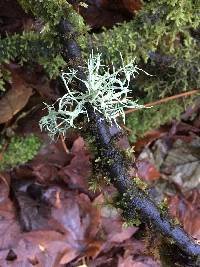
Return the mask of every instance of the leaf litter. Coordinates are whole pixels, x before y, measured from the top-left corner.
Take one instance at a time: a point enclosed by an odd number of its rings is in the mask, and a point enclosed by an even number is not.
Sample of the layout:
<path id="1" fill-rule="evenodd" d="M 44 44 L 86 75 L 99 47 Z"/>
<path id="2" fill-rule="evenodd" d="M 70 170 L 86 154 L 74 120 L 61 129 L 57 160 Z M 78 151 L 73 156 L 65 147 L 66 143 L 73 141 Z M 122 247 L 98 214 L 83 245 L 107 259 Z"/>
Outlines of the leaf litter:
<path id="1" fill-rule="evenodd" d="M 105 204 L 107 199 L 105 192 L 92 196 L 88 190 L 88 176 L 90 172 L 90 156 L 85 147 L 83 139 L 76 135 L 66 138 L 66 144 L 70 152 L 67 154 L 60 139 L 55 143 L 51 143 L 46 134 L 41 134 L 37 124 L 42 112 L 40 107 L 27 115 L 17 123 L 17 132 L 26 134 L 34 131 L 43 141 L 43 145 L 39 153 L 33 160 L 10 171 L 0 175 L 0 266 L 29 267 L 33 266 L 44 267 L 74 266 L 133 267 L 156 267 L 160 266 L 159 262 L 150 255 L 150 246 L 146 246 L 146 240 L 136 238 L 138 228 L 134 227 L 124 228 L 119 212 Z M 181 221 L 188 232 L 199 240 L 200 227 L 199 204 L 200 191 L 196 188 L 199 184 L 199 173 L 198 166 L 199 156 L 196 146 L 198 142 L 199 126 L 199 117 L 197 117 L 193 126 L 182 123 L 174 124 L 170 132 L 166 130 L 158 130 L 135 145 L 136 151 L 140 154 L 137 158 L 138 175 L 155 188 L 162 198 L 167 195 L 171 214 L 175 216 Z M 12 74 L 14 82 L 8 92 L 1 99 L 1 122 L 9 122 L 25 107 L 29 106 L 33 87 L 41 96 L 36 95 L 34 100 L 38 105 L 46 98 L 53 100 L 57 98 L 49 83 L 38 83 L 38 77 L 43 78 L 41 74 L 36 73 L 34 82 L 33 73 L 24 76 L 31 78 L 28 83 L 15 68 Z M 125 8 L 130 14 L 141 7 L 140 1 L 124 1 L 113 5 L 112 1 L 93 1 L 89 8 L 78 7 L 93 27 L 97 29 L 103 25 L 110 27 L 115 22 L 124 20 L 122 14 L 116 15 L 116 8 L 124 13 Z M 15 19 L 9 24 L 3 25 L 3 32 L 14 32 L 23 25 L 16 25 Z M 13 7 L 13 1 L 9 1 L 9 17 L 18 9 Z M 30 18 L 20 11 L 16 18 L 23 16 L 28 27 Z M 179 174 L 186 164 L 187 166 L 183 176 Z M 146 141 L 148 144 L 141 153 Z M 2 12 L 8 13 L 3 7 Z M 182 152 L 184 156 L 180 158 Z M 174 164 L 174 159 L 178 165 Z"/>
<path id="2" fill-rule="evenodd" d="M 171 215 L 177 219 L 183 226 L 188 233 L 198 240 L 200 239 L 200 205 L 199 207 L 200 199 L 200 144 L 199 129 L 194 125 L 184 122 L 175 122 L 167 133 L 156 140 L 147 143 L 139 154 L 137 158 L 138 173 L 145 174 L 140 176 L 151 186 L 150 192 L 156 201 L 160 201 L 167 198 Z M 157 172 L 153 172 L 147 167 L 140 169 L 141 161 L 144 167 L 150 165 Z M 160 176 L 156 175 L 159 171 Z"/>
<path id="3" fill-rule="evenodd" d="M 90 173 L 90 154 L 87 150 L 84 141 L 82 137 L 76 137 L 69 148 L 69 154 L 64 151 L 60 140 L 56 143 L 50 143 L 47 136 L 43 136 L 44 142 L 42 147 L 38 154 L 33 160 L 6 173 L 2 173 L 2 177 L 6 177 L 1 182 L 1 192 L 2 206 L 0 202 L 1 213 L 3 217 L 0 217 L 0 231 L 2 235 L 0 251 L 0 266 L 27 266 L 57 267 L 72 264 L 69 266 L 77 266 L 81 265 L 82 259 L 86 259 L 87 266 L 105 266 L 106 262 L 112 264 L 108 266 L 117 266 L 128 260 L 126 254 L 130 247 L 130 242 L 132 247 L 130 257 L 135 265 L 135 263 L 145 262 L 147 256 L 139 258 L 137 248 L 141 245 L 143 252 L 145 248 L 144 242 L 132 238 L 139 228 L 135 227 L 124 228 L 122 219 L 119 212 L 105 204 L 107 199 L 105 192 L 92 197 L 88 189 L 88 177 Z M 155 264 L 152 266 L 156 266 L 157 262 L 150 258 Z M 31 118 L 28 123 L 32 125 Z M 6 178 L 8 182 L 3 182 Z"/>
<path id="4" fill-rule="evenodd" d="M 37 122 L 43 111 L 39 109 L 32 112 L 18 122 L 17 130 L 22 134 L 33 132 L 43 140 L 43 144 L 39 152 L 33 160 L 10 171 L 1 175 L 1 197 L 0 208 L 1 212 L 0 223 L 0 231 L 2 235 L 0 251 L 0 266 L 53 266 L 80 266 L 84 258 L 87 266 L 128 266 L 155 267 L 160 266 L 159 260 L 150 253 L 151 249 L 144 239 L 138 241 L 137 234 L 139 227 L 132 227 L 124 228 L 122 219 L 118 211 L 108 205 L 107 197 L 112 195 L 114 190 L 111 186 L 96 194 L 92 194 L 88 188 L 88 180 L 91 170 L 90 160 L 92 156 L 87 149 L 83 138 L 75 134 L 70 133 L 64 141 L 68 151 L 63 147 L 63 140 L 59 139 L 53 144 L 45 133 L 40 133 Z M 185 228 L 190 234 L 199 240 L 199 192 L 194 186 L 194 182 L 189 182 L 195 172 L 188 175 L 188 170 L 194 162 L 197 170 L 199 158 L 198 149 L 199 143 L 198 130 L 185 124 L 177 125 L 172 130 L 157 132 L 148 138 L 146 147 L 144 139 L 137 152 L 135 164 L 138 168 L 138 175 L 149 183 L 156 198 L 160 194 L 159 200 L 167 196 L 170 207 L 170 212 L 182 222 Z M 187 176 L 181 175 L 181 181 L 174 178 L 182 169 L 186 164 L 190 164 L 186 170 Z M 121 140 L 118 146 L 127 148 L 128 144 L 126 140 Z M 194 199 L 189 193 L 195 191 Z M 182 162 L 180 154 L 185 156 Z M 199 179 L 195 178 L 195 183 Z"/>

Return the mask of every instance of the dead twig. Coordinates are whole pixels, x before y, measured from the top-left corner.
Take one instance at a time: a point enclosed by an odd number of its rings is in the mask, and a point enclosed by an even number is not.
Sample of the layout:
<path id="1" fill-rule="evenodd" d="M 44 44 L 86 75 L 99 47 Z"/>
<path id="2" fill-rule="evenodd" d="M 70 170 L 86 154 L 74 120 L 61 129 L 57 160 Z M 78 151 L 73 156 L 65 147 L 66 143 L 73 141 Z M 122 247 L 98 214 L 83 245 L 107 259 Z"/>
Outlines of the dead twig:
<path id="1" fill-rule="evenodd" d="M 168 97 L 152 102 L 145 104 L 143 105 L 146 107 L 153 107 L 167 102 L 173 100 L 180 98 L 191 96 L 195 94 L 200 93 L 200 90 L 198 89 L 194 89 L 194 90 L 182 93 Z M 132 109 L 127 110 L 126 109 L 125 114 L 127 114 L 140 110 L 135 108 L 134 108 Z"/>

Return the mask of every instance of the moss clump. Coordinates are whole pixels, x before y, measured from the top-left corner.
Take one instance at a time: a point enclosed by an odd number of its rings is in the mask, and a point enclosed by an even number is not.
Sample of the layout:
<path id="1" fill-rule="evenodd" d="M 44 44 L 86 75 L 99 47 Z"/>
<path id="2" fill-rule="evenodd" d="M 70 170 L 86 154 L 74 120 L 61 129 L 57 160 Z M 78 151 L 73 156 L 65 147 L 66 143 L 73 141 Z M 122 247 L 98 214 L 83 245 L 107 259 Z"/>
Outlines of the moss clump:
<path id="1" fill-rule="evenodd" d="M 2 158 L 0 162 L 0 171 L 6 170 L 7 169 L 12 168 L 21 164 L 23 164 L 32 159 L 37 153 L 41 146 L 41 142 L 39 138 L 32 134 L 26 137 L 22 137 L 16 136 L 12 137 L 5 152 L 2 152 L 2 151 L 5 146 L 5 140 L 1 140 L 0 149 L 1 151 L 1 156 Z"/>
<path id="2" fill-rule="evenodd" d="M 138 227 L 141 223 L 141 219 L 140 221 L 139 217 L 135 217 L 134 219 L 130 220 L 124 219 L 126 220 L 123 224 L 122 226 L 125 228 L 131 227 L 135 227 L 133 226 Z"/>
<path id="3" fill-rule="evenodd" d="M 53 27 L 53 26 L 57 25 L 62 17 L 67 17 L 73 25 L 74 25 L 79 29 L 84 26 L 83 18 L 74 10 L 71 4 L 70 4 L 65 0 L 44 0 L 40 1 L 36 0 L 18 0 L 18 1 L 23 9 L 27 12 L 31 12 L 34 16 L 41 19 L 44 24 L 49 27 Z"/>
<path id="4" fill-rule="evenodd" d="M 190 103 L 191 105 L 191 98 L 186 100 L 174 101 L 174 100 L 167 103 L 162 104 L 158 106 L 152 107 L 153 108 L 147 110 L 143 109 L 144 110 L 139 110 L 127 116 L 126 124 L 132 131 L 130 135 L 130 139 L 133 143 L 134 142 L 136 141 L 138 137 L 143 137 L 145 133 L 160 126 L 172 121 L 174 119 L 179 119 L 181 114 Z"/>
<path id="5" fill-rule="evenodd" d="M 197 10 L 200 10 L 200 1 L 182 1 L 156 0 L 152 1 L 144 1 L 142 8 L 130 22 L 126 22 L 116 26 L 99 34 L 95 34 L 93 39 L 94 47 L 98 47 L 98 51 L 102 52 L 106 64 L 112 62 L 117 67 L 120 63 L 119 51 L 126 63 L 135 58 L 139 66 L 153 76 L 139 75 L 132 83 L 133 93 L 129 96 L 135 99 L 139 98 L 141 103 L 147 103 L 152 102 L 196 88 L 200 88 L 200 68 L 199 64 L 200 58 L 200 43 L 197 37 L 200 30 L 200 18 Z M 147 131 L 159 126 L 174 119 L 178 119 L 185 108 L 185 101 L 174 101 L 171 103 L 167 103 L 151 109 L 138 111 L 133 113 L 128 116 L 127 123 L 128 127 L 133 130 L 132 137 L 133 142 Z"/>
<path id="6" fill-rule="evenodd" d="M 168 212 L 168 203 L 166 198 L 164 198 L 163 201 L 160 202 L 158 206 L 160 211 L 163 216 L 166 216 Z"/>
<path id="7" fill-rule="evenodd" d="M 148 185 L 138 177 L 135 177 L 132 179 L 134 184 L 139 188 L 144 191 L 147 189 Z"/>
<path id="8" fill-rule="evenodd" d="M 98 191 L 103 191 L 103 188 L 111 184 L 111 180 L 107 173 L 103 167 L 105 163 L 109 164 L 105 159 L 101 160 L 103 159 L 99 156 L 91 160 L 92 164 L 92 172 L 89 178 L 89 190 L 93 191 L 94 193 Z M 109 159 L 107 160 L 108 161 L 109 161 Z M 112 162 L 112 159 L 110 159 L 111 160 Z M 110 163 L 111 165 L 111 162 Z"/>
<path id="9" fill-rule="evenodd" d="M 133 208 L 130 210 L 129 206 L 131 195 L 130 193 L 126 193 L 125 193 L 122 195 L 118 193 L 113 199 L 113 205 L 116 209 L 121 210 L 121 215 L 124 221 L 123 226 L 124 228 L 135 226 L 139 226 L 141 223 L 140 215 L 139 214 L 137 208 Z M 131 193 L 132 189 L 130 189 L 130 191 Z"/>

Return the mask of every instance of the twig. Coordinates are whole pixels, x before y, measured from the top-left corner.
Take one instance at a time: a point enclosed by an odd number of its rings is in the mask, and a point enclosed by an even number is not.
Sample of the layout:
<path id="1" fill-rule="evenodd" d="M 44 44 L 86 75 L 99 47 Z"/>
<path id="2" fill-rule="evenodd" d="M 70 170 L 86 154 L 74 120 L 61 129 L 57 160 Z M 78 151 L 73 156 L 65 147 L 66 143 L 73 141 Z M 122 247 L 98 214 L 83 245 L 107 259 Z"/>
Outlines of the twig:
<path id="1" fill-rule="evenodd" d="M 172 96 L 164 98 L 154 102 L 151 102 L 143 105 L 146 107 L 153 107 L 169 101 L 174 100 L 176 99 L 185 97 L 190 96 L 195 94 L 200 93 L 200 90 L 198 89 L 196 89 L 194 90 L 182 93 Z M 129 109 L 125 111 L 125 114 L 128 114 L 139 110 L 140 109 L 132 108 L 134 109 Z"/>
<path id="2" fill-rule="evenodd" d="M 60 134 L 60 137 L 63 148 L 67 155 L 68 154 L 69 154 L 70 151 L 69 150 L 66 145 L 64 138 L 62 134 Z"/>
<path id="3" fill-rule="evenodd" d="M 195 94 L 200 93 L 200 91 L 199 89 L 195 89 L 195 90 L 174 95 L 174 96 L 167 97 L 156 101 L 145 104 L 143 105 L 146 107 L 153 107 L 169 101 L 174 100 L 176 99 L 185 97 L 190 96 Z M 126 114 L 132 113 L 140 110 L 141 109 L 134 108 L 133 109 L 129 109 L 124 112 Z M 119 125 L 128 132 L 131 133 L 132 133 L 132 130 L 125 125 L 123 124 Z M 120 115 L 119 113 L 118 116 Z"/>
<path id="4" fill-rule="evenodd" d="M 125 130 L 130 133 L 132 133 L 132 130 L 125 125 L 124 124 L 120 124 L 121 127 Z"/>

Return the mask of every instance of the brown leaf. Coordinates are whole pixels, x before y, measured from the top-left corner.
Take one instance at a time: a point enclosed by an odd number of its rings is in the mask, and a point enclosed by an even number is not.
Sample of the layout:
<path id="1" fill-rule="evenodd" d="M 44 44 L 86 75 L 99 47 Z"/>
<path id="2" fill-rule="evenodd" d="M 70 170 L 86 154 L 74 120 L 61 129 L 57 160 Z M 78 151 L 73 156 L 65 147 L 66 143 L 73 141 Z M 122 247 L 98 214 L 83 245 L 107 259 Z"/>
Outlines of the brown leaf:
<path id="1" fill-rule="evenodd" d="M 0 266 L 7 266 L 7 261 L 12 262 L 12 266 L 32 266 L 32 264 L 43 267 L 57 267 L 68 263 L 83 252 L 87 255 L 93 256 L 97 255 L 101 247 L 101 242 L 97 242 L 96 237 L 99 228 L 100 218 L 98 209 L 92 206 L 90 199 L 85 194 L 78 194 L 66 191 L 58 186 L 52 186 L 48 188 L 35 184 L 36 188 L 30 189 L 30 185 L 25 185 L 22 187 L 18 185 L 17 193 L 18 203 L 25 220 L 28 222 L 29 229 L 29 233 L 20 233 L 19 226 L 16 220 L 13 208 L 9 210 L 9 206 L 4 203 L 5 211 L 0 207 L 1 214 L 5 215 L 6 220 L 0 221 L 1 241 L 3 250 L 0 251 Z M 52 211 L 45 217 L 40 207 L 45 206 Z M 8 229 L 11 225 L 12 227 Z"/>
<path id="2" fill-rule="evenodd" d="M 16 217 L 13 204 L 8 198 L 9 194 L 9 189 L 7 185 L 3 182 L 1 180 L 0 185 L 0 237 L 1 235 L 0 242 L 0 250 L 8 249 L 11 246 L 16 243 L 19 237 L 20 231 L 20 227 L 16 219 Z"/>
<path id="3" fill-rule="evenodd" d="M 136 161 L 137 171 L 138 177 L 146 181 L 153 181 L 159 179 L 161 175 L 159 171 L 157 169 L 154 164 L 153 164 L 147 160 L 143 159 L 145 160 L 140 160 Z"/>
<path id="4" fill-rule="evenodd" d="M 0 34 L 6 36 L 10 33 L 18 32 L 23 30 L 23 24 L 28 21 L 27 20 L 29 15 L 26 13 L 25 12 L 17 1 L 9 0 L 5 0 L 7 1 L 0 1 L 0 17 L 2 18 L 1 21 Z"/>
<path id="5" fill-rule="evenodd" d="M 121 257 L 119 258 L 118 267 L 160 267 L 160 265 L 149 257 L 139 257 L 139 259 L 133 259 L 133 257 L 129 256 L 128 257 L 122 258 Z"/>
<path id="6" fill-rule="evenodd" d="M 21 228 L 24 230 L 22 231 L 28 231 L 44 229 L 52 229 L 48 223 L 49 215 L 50 211 L 50 207 L 42 202 L 38 203 L 40 202 L 37 200 L 32 199 L 26 192 L 16 192 L 15 194 L 15 198 L 17 201 L 18 207 L 18 211 Z"/>
<path id="7" fill-rule="evenodd" d="M 115 243 L 121 243 L 128 239 L 136 232 L 138 228 L 136 227 L 129 227 L 127 228 L 123 227 L 123 221 L 119 213 L 116 209 L 112 208 L 107 205 L 104 204 L 105 202 L 103 195 L 99 195 L 95 200 L 94 203 L 99 207 L 101 214 L 101 219 L 102 223 L 101 225 L 102 229 L 106 236 L 107 240 L 107 246 L 111 246 Z"/>
<path id="8" fill-rule="evenodd" d="M 200 206 L 200 191 L 199 191 L 194 190 L 190 192 L 191 198 L 188 198 L 186 195 L 185 198 L 184 198 L 177 195 L 170 198 L 169 199 L 169 210 L 172 216 L 176 217 L 182 223 L 185 230 L 196 239 L 200 239 L 200 214 L 199 210 Z"/>
<path id="9" fill-rule="evenodd" d="M 168 179 L 176 184 L 180 187 L 182 191 L 187 191 L 196 188 L 200 185 L 200 164 L 199 166 L 200 158 L 200 154 L 199 150 L 200 144 L 200 138 L 198 136 L 191 141 L 193 142 L 186 143 L 179 139 L 176 140 L 173 144 L 173 146 L 168 153 L 166 157 L 162 166 L 162 171 L 169 174 Z"/>
<path id="10" fill-rule="evenodd" d="M 58 265 L 54 265 L 58 256 L 63 252 L 67 255 L 66 262 L 69 262 L 77 256 L 77 249 L 75 246 L 74 248 L 69 244 L 65 242 L 65 237 L 61 234 L 55 231 L 31 231 L 33 232 L 26 233 L 21 235 L 21 238 L 18 243 L 14 246 L 11 247 L 16 256 L 16 259 L 12 261 L 12 265 L 10 266 L 16 267 L 20 266 L 29 267 L 33 266 L 33 262 L 38 266 L 44 267 L 57 266 L 55 267 L 61 266 L 59 261 Z M 0 252 L 0 266 L 8 266 L 7 263 L 6 258 L 9 253 L 9 250 L 5 250 Z"/>
<path id="11" fill-rule="evenodd" d="M 69 187 L 81 188 L 87 190 L 88 188 L 88 178 L 87 180 L 90 170 L 90 156 L 87 150 L 86 150 L 84 141 L 82 137 L 78 137 L 74 142 L 73 146 L 71 150 L 73 157 L 69 165 L 68 165 L 61 169 L 62 170 L 58 173 L 64 181 L 69 185 Z"/>
<path id="12" fill-rule="evenodd" d="M 140 0 L 125 0 L 121 1 L 123 2 L 125 7 L 128 11 L 132 13 L 141 9 L 142 4 Z"/>
<path id="13" fill-rule="evenodd" d="M 121 257 L 119 258 L 118 267 L 133 267 L 134 266 L 134 262 L 131 256 L 124 258 Z"/>
<path id="14" fill-rule="evenodd" d="M 29 99 L 32 94 L 32 90 L 17 73 L 13 71 L 12 74 L 12 87 L 0 100 L 0 124 L 8 121 L 26 105 Z"/>
<path id="15" fill-rule="evenodd" d="M 152 142 L 161 137 L 165 135 L 168 131 L 169 130 L 168 127 L 160 127 L 159 129 L 155 129 L 147 132 L 144 136 L 144 137 L 139 139 L 134 145 L 134 149 L 136 152 L 140 152 L 145 146 L 149 146 Z"/>
<path id="16" fill-rule="evenodd" d="M 160 173 L 157 168 L 153 153 L 152 152 L 148 147 L 145 147 L 142 151 L 138 157 L 136 161 L 137 173 L 138 177 L 139 177 L 146 181 L 152 181 L 156 180 L 160 178 Z"/>
<path id="17" fill-rule="evenodd" d="M 179 122 L 175 122 L 172 126 L 172 127 L 169 132 L 171 136 L 175 135 L 177 136 L 181 134 L 182 135 L 188 136 L 191 133 L 199 133 L 200 131 L 200 129 L 196 127 L 184 122 L 178 121 Z"/>
<path id="18" fill-rule="evenodd" d="M 92 28 L 99 28 L 103 26 L 106 27 L 110 27 L 117 23 L 122 22 L 127 19 L 131 18 L 133 12 L 139 10 L 141 7 L 141 1 L 139 0 L 122 0 L 124 1 L 118 0 L 113 1 L 105 0 L 95 0 L 93 1 L 89 1 L 88 7 L 86 8 L 82 7 L 79 5 L 75 5 L 75 7 L 81 14 L 87 22 Z M 71 1 L 72 3 L 75 1 Z"/>

